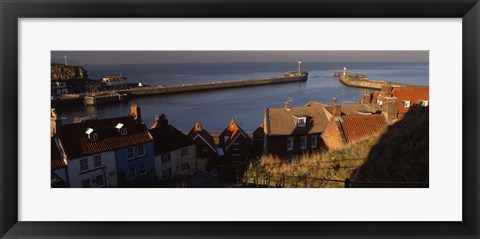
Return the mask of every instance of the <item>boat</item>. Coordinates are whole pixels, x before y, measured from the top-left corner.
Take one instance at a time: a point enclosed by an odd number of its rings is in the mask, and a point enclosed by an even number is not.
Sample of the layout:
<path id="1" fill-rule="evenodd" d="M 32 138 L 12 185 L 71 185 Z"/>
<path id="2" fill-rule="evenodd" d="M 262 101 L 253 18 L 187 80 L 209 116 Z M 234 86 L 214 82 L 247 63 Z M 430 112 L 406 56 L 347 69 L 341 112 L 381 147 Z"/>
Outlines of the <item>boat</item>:
<path id="1" fill-rule="evenodd" d="M 102 77 L 102 82 L 106 84 L 108 86 L 116 86 L 123 85 L 127 84 L 127 78 L 122 76 L 121 74 L 118 76 L 106 76 Z"/>

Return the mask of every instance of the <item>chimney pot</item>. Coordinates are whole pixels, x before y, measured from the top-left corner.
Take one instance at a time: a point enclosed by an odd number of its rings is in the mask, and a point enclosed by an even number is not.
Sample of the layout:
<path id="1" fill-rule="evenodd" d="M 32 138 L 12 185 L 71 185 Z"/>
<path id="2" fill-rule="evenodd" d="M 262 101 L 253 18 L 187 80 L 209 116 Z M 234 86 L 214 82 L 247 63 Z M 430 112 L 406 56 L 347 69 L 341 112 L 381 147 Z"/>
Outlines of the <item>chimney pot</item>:
<path id="1" fill-rule="evenodd" d="M 195 127 L 195 131 L 202 131 L 202 126 L 200 122 L 196 122 Z"/>
<path id="2" fill-rule="evenodd" d="M 131 107 L 131 115 L 135 120 L 140 121 L 142 120 L 141 115 L 141 108 L 136 104 L 132 104 Z"/>
<path id="3" fill-rule="evenodd" d="M 290 111 L 291 110 L 290 101 L 285 101 L 285 110 Z"/>

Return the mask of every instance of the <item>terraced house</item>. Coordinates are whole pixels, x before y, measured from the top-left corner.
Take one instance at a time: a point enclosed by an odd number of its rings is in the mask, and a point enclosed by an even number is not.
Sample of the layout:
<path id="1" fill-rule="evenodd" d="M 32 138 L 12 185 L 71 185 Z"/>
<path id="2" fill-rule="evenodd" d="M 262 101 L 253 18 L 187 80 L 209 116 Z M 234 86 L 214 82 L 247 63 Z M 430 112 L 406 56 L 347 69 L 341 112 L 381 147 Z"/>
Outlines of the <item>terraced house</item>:
<path id="1" fill-rule="evenodd" d="M 207 165 L 212 166 L 213 162 L 217 157 L 216 143 L 214 139 L 208 132 L 208 131 L 203 128 L 201 122 L 196 122 L 193 128 L 189 131 L 190 132 L 186 135 L 196 143 L 197 151 L 197 157 L 201 159 L 205 159 L 207 161 Z"/>
<path id="2" fill-rule="evenodd" d="M 324 130 L 329 120 L 325 112 L 325 108 L 327 105 L 313 101 L 311 101 L 304 105 L 299 107 L 291 107 L 290 102 L 286 100 L 284 108 L 266 108 L 264 118 L 264 146 L 263 148 L 264 154 L 274 154 L 288 159 L 301 154 L 323 149 L 324 145 L 320 136 Z"/>
<path id="3" fill-rule="evenodd" d="M 251 144 L 251 140 L 247 133 L 242 129 L 237 124 L 233 118 L 227 126 L 222 132 L 219 137 L 219 145 L 224 154 L 227 159 L 234 161 L 238 161 L 247 160 L 250 156 Z"/>
<path id="4" fill-rule="evenodd" d="M 163 114 L 155 117 L 155 123 L 149 130 L 154 139 L 155 163 L 155 168 L 158 180 L 167 181 L 180 177 L 187 177 L 198 171 L 205 171 L 206 160 L 197 159 L 195 142 L 174 127 L 168 123 L 167 117 Z"/>
<path id="5" fill-rule="evenodd" d="M 154 162 L 153 139 L 144 124 L 141 118 L 140 107 L 134 104 L 131 108 L 131 114 L 127 116 L 102 119 L 88 119 L 76 123 L 61 125 L 61 121 L 55 124 L 55 136 L 58 140 L 63 159 L 66 161 L 67 167 L 68 180 L 70 187 L 128 187 L 140 185 L 155 180 Z"/>

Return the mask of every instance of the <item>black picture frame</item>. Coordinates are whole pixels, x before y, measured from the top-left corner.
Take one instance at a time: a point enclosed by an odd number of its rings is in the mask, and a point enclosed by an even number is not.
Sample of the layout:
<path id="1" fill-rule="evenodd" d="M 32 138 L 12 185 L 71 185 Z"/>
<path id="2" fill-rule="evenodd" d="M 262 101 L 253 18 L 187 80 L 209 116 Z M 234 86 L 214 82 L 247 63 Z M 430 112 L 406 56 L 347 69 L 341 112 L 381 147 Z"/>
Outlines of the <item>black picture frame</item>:
<path id="1" fill-rule="evenodd" d="M 0 88 L 1 92 L 0 129 L 0 171 L 0 235 L 4 238 L 97 238 L 101 237 L 118 238 L 184 238 L 188 237 L 207 238 L 312 238 L 369 238 L 373 237 L 408 238 L 479 238 L 479 150 L 479 79 L 480 5 L 478 0 L 417 0 L 413 1 L 391 0 L 371 0 L 363 1 L 341 0 L 286 0 L 261 0 L 257 1 L 243 0 L 226 1 L 208 0 L 186 0 L 102 1 L 80 0 L 68 1 L 46 0 L 0 0 L 1 32 L 1 75 Z M 268 18 L 288 17 L 313 18 L 350 18 L 354 17 L 389 18 L 462 18 L 463 64 L 462 131 L 463 145 L 462 152 L 463 174 L 462 194 L 463 202 L 463 222 L 34 222 L 18 221 L 18 167 L 17 163 L 18 153 L 18 108 L 18 28 L 17 19 L 22 18 L 133 18 L 167 17 L 213 17 L 217 18 L 230 17 L 247 18 L 251 17 Z"/>

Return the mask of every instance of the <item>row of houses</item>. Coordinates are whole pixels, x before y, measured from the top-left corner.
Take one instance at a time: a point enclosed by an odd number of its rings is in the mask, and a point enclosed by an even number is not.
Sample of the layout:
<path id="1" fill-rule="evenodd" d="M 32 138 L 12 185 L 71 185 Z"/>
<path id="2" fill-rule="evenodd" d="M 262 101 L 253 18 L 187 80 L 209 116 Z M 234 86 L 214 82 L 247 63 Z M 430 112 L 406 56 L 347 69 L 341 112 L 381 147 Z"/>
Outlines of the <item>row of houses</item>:
<path id="1" fill-rule="evenodd" d="M 53 108 L 51 114 L 51 151 L 52 187 L 132 187 L 150 185 L 155 182 L 172 180 L 189 176 L 196 172 L 205 171 L 208 164 L 212 163 L 213 159 L 219 158 L 238 160 L 249 156 L 250 139 L 246 133 L 232 120 L 220 136 L 218 146 L 210 134 L 197 122 L 188 134 L 184 134 L 169 123 L 165 115 L 155 116 L 155 122 L 151 127 L 147 127 L 141 117 L 141 108 L 134 103 L 128 116 L 100 119 L 94 117 L 76 118 L 74 124 L 63 124 Z"/>
<path id="2" fill-rule="evenodd" d="M 148 128 L 142 120 L 140 106 L 132 104 L 130 115 L 106 119 L 86 118 L 75 119 L 75 123 L 64 125 L 52 109 L 51 135 L 52 153 L 52 187 L 123 187 L 147 185 L 159 181 L 167 181 L 188 176 L 200 171 L 204 171 L 216 161 L 247 161 L 261 155 L 272 154 L 290 159 L 301 154 L 340 148 L 346 145 L 382 132 L 387 126 L 401 119 L 411 106 L 428 106 L 429 96 L 429 87 L 401 88 L 393 88 L 387 84 L 380 91 L 364 92 L 359 102 L 352 104 L 339 104 L 334 97 L 330 105 L 312 101 L 302 106 L 292 107 L 288 100 L 282 108 L 265 108 L 264 121 L 253 133 L 252 139 L 233 119 L 219 136 L 217 144 L 214 138 L 198 121 L 188 133 L 184 134 L 169 123 L 165 115 L 155 116 L 155 124 Z"/>
<path id="3" fill-rule="evenodd" d="M 288 159 L 304 153 L 310 153 L 320 150 L 328 150 L 341 148 L 347 144 L 370 137 L 383 131 L 389 125 L 401 120 L 410 107 L 418 106 L 425 107 L 429 106 L 429 87 L 394 88 L 387 82 L 380 91 L 371 92 L 365 91 L 359 102 L 351 104 L 339 104 L 336 98 L 332 99 L 331 105 L 324 104 L 316 101 L 311 101 L 302 106 L 292 108 L 289 101 L 285 102 L 284 108 L 266 108 L 264 114 L 264 122 L 254 133 L 254 143 L 256 150 L 265 154 L 275 154 Z"/>

